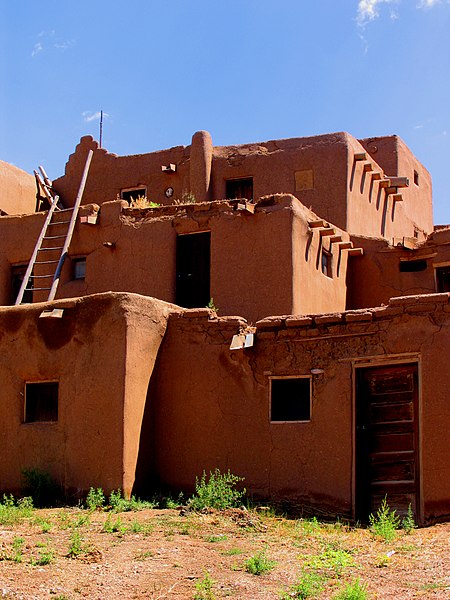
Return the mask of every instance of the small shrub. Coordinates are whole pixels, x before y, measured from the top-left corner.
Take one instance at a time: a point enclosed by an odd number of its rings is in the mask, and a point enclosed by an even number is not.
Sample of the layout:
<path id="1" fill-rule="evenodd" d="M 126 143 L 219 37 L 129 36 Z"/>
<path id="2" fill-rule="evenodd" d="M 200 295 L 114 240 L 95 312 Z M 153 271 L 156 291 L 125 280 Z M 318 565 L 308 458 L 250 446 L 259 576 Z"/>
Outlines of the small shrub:
<path id="1" fill-rule="evenodd" d="M 207 571 L 206 571 L 203 579 L 196 583 L 196 592 L 194 596 L 194 600 L 215 600 L 216 597 L 213 591 L 213 586 L 215 582 Z"/>
<path id="2" fill-rule="evenodd" d="M 3 499 L 0 503 L 0 525 L 11 525 L 16 524 L 26 518 L 30 517 L 33 513 L 33 500 L 29 497 L 25 497 L 16 501 L 12 495 L 3 495 Z"/>
<path id="3" fill-rule="evenodd" d="M 241 491 L 234 489 L 237 484 L 244 479 L 227 472 L 222 474 L 219 469 L 215 469 L 214 472 L 210 472 L 208 480 L 204 470 L 200 480 L 196 477 L 196 483 L 195 487 L 196 493 L 188 502 L 189 507 L 195 510 L 201 510 L 205 508 L 225 509 L 238 505 L 245 494 L 245 488 Z"/>
<path id="4" fill-rule="evenodd" d="M 335 549 L 330 547 L 325 549 L 323 553 L 317 556 L 315 556 L 306 561 L 307 566 L 315 570 L 332 571 L 336 577 L 340 577 L 345 569 L 351 566 L 354 566 L 354 561 L 349 552 L 341 549 Z"/>
<path id="5" fill-rule="evenodd" d="M 102 488 L 97 488 L 91 487 L 87 496 L 86 501 L 86 505 L 89 510 L 92 511 L 98 510 L 103 508 L 105 503 L 105 497 Z"/>
<path id="6" fill-rule="evenodd" d="M 161 205 L 152 201 L 148 200 L 147 196 L 143 195 L 138 195 L 136 199 L 135 200 L 132 196 L 131 198 L 130 205 L 132 208 L 151 208 L 160 207 Z"/>
<path id="7" fill-rule="evenodd" d="M 12 550 L 10 554 L 6 556 L 6 559 L 12 561 L 19 563 L 23 561 L 23 547 L 25 542 L 24 538 L 20 537 L 14 537 L 12 543 Z"/>
<path id="8" fill-rule="evenodd" d="M 45 471 L 38 468 L 22 468 L 23 489 L 24 495 L 32 498 L 34 506 L 39 508 L 53 506 L 59 502 L 61 498 L 61 491 L 58 485 L 48 472 Z"/>
<path id="9" fill-rule="evenodd" d="M 264 550 L 255 554 L 246 561 L 244 566 L 246 571 L 254 575 L 260 575 L 266 572 L 270 571 L 276 566 L 276 562 L 268 559 Z"/>
<path id="10" fill-rule="evenodd" d="M 206 308 L 208 308 L 213 311 L 217 314 L 219 313 L 219 308 L 214 304 L 214 300 L 212 296 L 206 306 Z"/>
<path id="11" fill-rule="evenodd" d="M 109 515 L 103 526 L 102 531 L 106 533 L 117 533 L 122 534 L 126 532 L 127 528 L 122 522 L 119 515 L 114 522 L 111 518 L 111 515 Z"/>
<path id="12" fill-rule="evenodd" d="M 78 531 L 74 531 L 70 538 L 70 543 L 68 552 L 67 556 L 71 558 L 75 558 L 84 553 L 85 553 L 86 549 L 84 545 L 80 534 Z"/>
<path id="13" fill-rule="evenodd" d="M 408 534 L 412 532 L 417 526 L 415 522 L 414 515 L 412 509 L 411 504 L 409 504 L 408 509 L 406 516 L 402 519 L 402 521 L 401 525 L 403 530 Z"/>
<path id="14" fill-rule="evenodd" d="M 211 543 L 215 543 L 225 541 L 227 540 L 227 536 L 224 534 L 220 534 L 218 535 L 212 535 L 207 537 L 206 540 L 207 541 Z"/>
<path id="15" fill-rule="evenodd" d="M 400 519 L 397 515 L 395 510 L 391 510 L 387 502 L 387 498 L 385 497 L 382 502 L 375 515 L 371 514 L 369 518 L 371 532 L 381 537 L 386 541 L 390 541 L 394 539 L 395 535 L 400 523 Z"/>
<path id="16" fill-rule="evenodd" d="M 43 566 L 48 565 L 52 563 L 55 557 L 55 554 L 53 550 L 48 548 L 43 550 L 42 550 L 37 558 L 32 560 L 32 564 L 35 566 Z"/>
<path id="17" fill-rule="evenodd" d="M 41 517 L 37 517 L 34 522 L 36 522 L 34 523 L 40 527 L 41 527 L 42 533 L 47 533 L 51 530 L 52 526 L 52 523 L 48 520 L 45 519 Z"/>
<path id="18" fill-rule="evenodd" d="M 360 583 L 359 578 L 352 583 L 349 584 L 342 590 L 336 595 L 334 596 L 334 600 L 367 600 L 368 596 L 367 591 L 367 586 Z"/>
<path id="19" fill-rule="evenodd" d="M 304 573 L 297 583 L 286 592 L 283 592 L 280 596 L 280 600 L 287 600 L 291 599 L 300 600 L 306 600 L 309 598 L 315 598 L 321 592 L 324 587 L 326 579 L 318 573 L 312 572 L 310 573 Z"/>

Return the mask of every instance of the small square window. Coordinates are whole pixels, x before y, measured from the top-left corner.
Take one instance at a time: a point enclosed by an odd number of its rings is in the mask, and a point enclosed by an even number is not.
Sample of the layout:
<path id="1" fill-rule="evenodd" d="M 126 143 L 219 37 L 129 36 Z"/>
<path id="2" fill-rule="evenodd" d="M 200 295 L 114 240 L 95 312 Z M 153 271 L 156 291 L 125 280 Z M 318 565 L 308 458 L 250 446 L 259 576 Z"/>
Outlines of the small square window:
<path id="1" fill-rule="evenodd" d="M 226 199 L 241 199 L 253 200 L 253 178 L 242 178 L 240 179 L 232 179 L 226 181 Z"/>
<path id="2" fill-rule="evenodd" d="M 414 171 L 414 184 L 417 186 L 419 186 L 419 174 L 415 169 Z"/>
<path id="3" fill-rule="evenodd" d="M 25 404 L 24 419 L 25 423 L 38 422 L 54 422 L 58 420 L 58 382 L 41 382 L 37 383 L 25 383 Z"/>
<path id="4" fill-rule="evenodd" d="M 77 280 L 81 279 L 85 279 L 86 273 L 86 258 L 84 257 L 82 258 L 78 258 L 72 259 L 73 267 L 73 279 Z"/>
<path id="5" fill-rule="evenodd" d="M 332 254 L 326 250 L 322 249 L 321 260 L 321 267 L 322 273 L 328 277 L 332 278 Z"/>
<path id="6" fill-rule="evenodd" d="M 310 421 L 311 417 L 311 378 L 307 377 L 298 377 L 294 378 L 271 378 L 271 399 L 270 416 L 271 422 L 301 422 Z"/>

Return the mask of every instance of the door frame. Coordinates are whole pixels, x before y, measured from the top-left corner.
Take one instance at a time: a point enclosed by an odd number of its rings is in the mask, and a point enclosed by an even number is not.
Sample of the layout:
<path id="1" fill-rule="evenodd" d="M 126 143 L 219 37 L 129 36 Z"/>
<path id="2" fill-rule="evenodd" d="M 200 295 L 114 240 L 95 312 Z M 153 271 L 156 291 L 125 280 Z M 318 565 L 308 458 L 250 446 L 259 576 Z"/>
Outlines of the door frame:
<path id="1" fill-rule="evenodd" d="M 422 432 L 422 364 L 420 353 L 410 353 L 406 354 L 396 354 L 358 358 L 352 359 L 352 401 L 351 405 L 352 421 L 352 451 L 351 494 L 352 518 L 356 520 L 356 412 L 357 392 L 356 388 L 357 380 L 357 369 L 395 366 L 406 364 L 417 364 L 418 389 L 417 411 L 418 443 L 419 446 L 417 454 L 417 470 L 419 479 L 418 492 L 419 496 L 416 503 L 417 509 L 415 517 L 418 525 L 423 524 L 424 507 L 423 492 L 422 461 L 422 449 L 423 445 Z"/>

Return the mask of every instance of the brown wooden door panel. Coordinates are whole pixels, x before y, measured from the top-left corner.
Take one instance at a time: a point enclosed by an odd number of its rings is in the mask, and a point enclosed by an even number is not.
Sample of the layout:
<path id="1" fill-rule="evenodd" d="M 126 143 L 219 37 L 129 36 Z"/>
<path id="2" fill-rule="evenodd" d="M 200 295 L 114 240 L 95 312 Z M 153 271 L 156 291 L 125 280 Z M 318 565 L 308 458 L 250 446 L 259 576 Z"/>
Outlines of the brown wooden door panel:
<path id="1" fill-rule="evenodd" d="M 418 467 L 418 373 L 416 363 L 415 364 L 357 369 L 356 394 L 356 517 L 362 521 L 367 521 L 369 514 L 375 511 L 385 496 L 390 507 L 396 509 L 399 514 L 406 513 L 410 503 L 415 512 L 418 505 L 419 478 Z"/>

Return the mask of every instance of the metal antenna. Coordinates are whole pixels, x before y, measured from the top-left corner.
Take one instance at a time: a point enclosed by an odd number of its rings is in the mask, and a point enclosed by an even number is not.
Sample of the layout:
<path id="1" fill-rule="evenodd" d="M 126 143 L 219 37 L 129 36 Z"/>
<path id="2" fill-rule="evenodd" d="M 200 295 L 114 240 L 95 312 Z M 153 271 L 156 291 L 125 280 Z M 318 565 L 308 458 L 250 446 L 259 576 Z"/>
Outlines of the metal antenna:
<path id="1" fill-rule="evenodd" d="M 101 149 L 102 147 L 102 140 L 103 122 L 103 110 L 101 110 L 100 115 L 100 136 L 99 145 Z"/>

